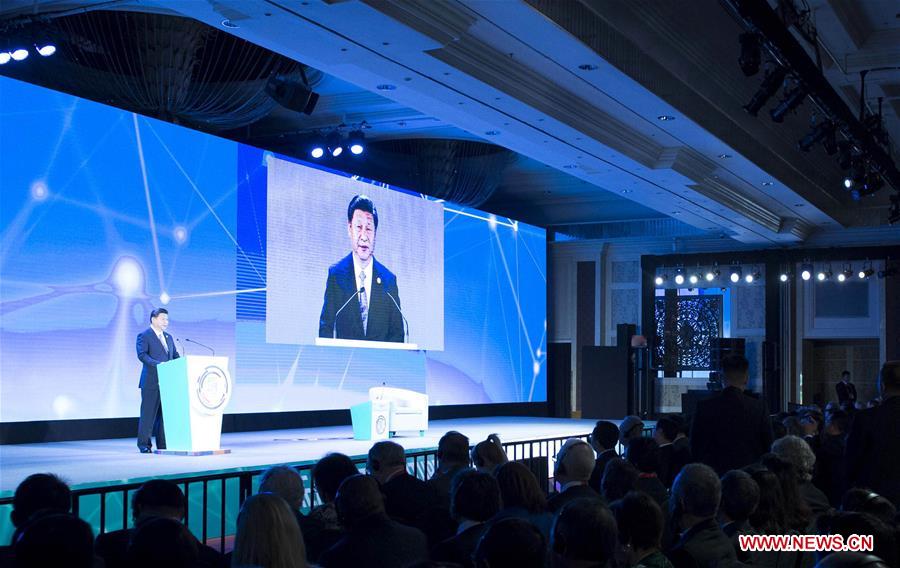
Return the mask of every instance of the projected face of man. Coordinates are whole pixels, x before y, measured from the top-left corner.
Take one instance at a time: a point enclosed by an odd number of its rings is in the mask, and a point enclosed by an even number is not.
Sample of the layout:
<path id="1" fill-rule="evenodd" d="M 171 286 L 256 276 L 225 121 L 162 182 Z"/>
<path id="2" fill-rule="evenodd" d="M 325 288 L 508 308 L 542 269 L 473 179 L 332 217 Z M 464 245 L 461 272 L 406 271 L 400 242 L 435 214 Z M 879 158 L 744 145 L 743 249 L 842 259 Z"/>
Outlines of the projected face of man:
<path id="1" fill-rule="evenodd" d="M 348 226 L 348 232 L 351 242 L 351 246 L 353 253 L 363 265 L 367 265 L 374 253 L 376 233 L 374 218 L 371 213 L 358 209 L 353 211 L 353 216 Z"/>
<path id="2" fill-rule="evenodd" d="M 164 313 L 160 313 L 154 318 L 152 318 L 151 327 L 154 327 L 160 331 L 165 331 L 169 324 L 169 318 L 168 314 Z"/>

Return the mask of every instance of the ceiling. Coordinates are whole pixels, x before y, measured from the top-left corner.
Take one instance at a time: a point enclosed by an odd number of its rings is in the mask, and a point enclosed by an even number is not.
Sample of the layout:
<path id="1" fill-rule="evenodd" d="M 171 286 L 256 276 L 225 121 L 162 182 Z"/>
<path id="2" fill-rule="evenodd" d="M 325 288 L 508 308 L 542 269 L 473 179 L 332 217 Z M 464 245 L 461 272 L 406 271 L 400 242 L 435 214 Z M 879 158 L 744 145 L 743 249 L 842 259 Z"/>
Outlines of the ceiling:
<path id="1" fill-rule="evenodd" d="M 553 0 L 308 0 L 199 0 L 177 3 L 147 0 L 136 2 L 94 2 L 105 9 L 177 12 L 303 63 L 323 73 L 314 88 L 322 96 L 312 116 L 281 109 L 231 136 L 283 152 L 300 151 L 299 143 L 312 131 L 367 122 L 366 136 L 374 141 L 410 138 L 481 140 L 510 149 L 517 156 L 482 209 L 552 228 L 633 222 L 644 227 L 649 219 L 672 218 L 671 232 L 724 234 L 741 242 L 764 246 L 799 246 L 812 237 L 847 235 L 856 245 L 867 241 L 867 226 L 873 242 L 884 242 L 888 187 L 873 197 L 855 203 L 841 187 L 843 172 L 819 145 L 806 154 L 797 150 L 797 140 L 807 132 L 813 110 L 808 102 L 778 125 L 763 115 L 751 117 L 741 109 L 757 90 L 762 76 L 745 77 L 737 64 L 741 27 L 717 0 L 662 2 L 654 0 L 584 0 L 564 3 Z M 888 1 L 807 0 L 818 28 L 826 77 L 851 107 L 858 108 L 859 69 L 900 63 L 900 8 Z M 897 71 L 878 71 L 867 76 L 867 102 L 875 108 L 881 96 L 888 131 L 900 140 L 900 76 Z M 72 2 L 6 0 L 0 7 L 3 19 L 70 9 Z"/>

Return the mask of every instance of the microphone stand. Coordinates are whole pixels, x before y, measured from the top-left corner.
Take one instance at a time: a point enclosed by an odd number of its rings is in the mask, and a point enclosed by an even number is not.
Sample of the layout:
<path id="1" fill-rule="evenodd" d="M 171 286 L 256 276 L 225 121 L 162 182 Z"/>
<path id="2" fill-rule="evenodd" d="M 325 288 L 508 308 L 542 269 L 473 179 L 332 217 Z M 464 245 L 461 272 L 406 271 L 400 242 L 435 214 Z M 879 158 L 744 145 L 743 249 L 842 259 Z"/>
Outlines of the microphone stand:
<path id="1" fill-rule="evenodd" d="M 405 343 L 409 343 L 409 329 L 408 322 L 403 313 L 399 305 L 399 304 L 390 292 L 388 292 L 386 288 L 382 287 L 382 288 L 385 293 L 391 300 L 395 306 L 401 316 L 404 326 L 405 339 Z"/>
<path id="2" fill-rule="evenodd" d="M 333 338 L 336 339 L 336 324 L 338 315 L 344 310 L 353 299 L 359 296 L 359 294 L 363 292 L 364 288 L 361 288 L 352 295 L 345 302 L 336 312 L 334 316 L 333 327 Z"/>
<path id="3" fill-rule="evenodd" d="M 215 350 L 212 348 L 206 345 L 188 338 L 185 338 L 185 342 L 187 342 L 195 344 L 207 349 L 211 351 L 212 355 L 215 356 Z"/>

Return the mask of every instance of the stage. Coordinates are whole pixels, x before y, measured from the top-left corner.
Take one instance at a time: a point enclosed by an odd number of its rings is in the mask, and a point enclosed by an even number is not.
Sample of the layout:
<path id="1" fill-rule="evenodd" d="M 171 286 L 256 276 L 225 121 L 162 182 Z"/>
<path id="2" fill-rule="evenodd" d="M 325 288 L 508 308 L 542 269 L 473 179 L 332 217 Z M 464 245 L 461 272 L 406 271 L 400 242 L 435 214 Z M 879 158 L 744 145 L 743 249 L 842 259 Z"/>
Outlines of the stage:
<path id="1" fill-rule="evenodd" d="M 141 481 L 162 476 L 183 477 L 259 468 L 278 463 L 300 464 L 313 462 L 329 452 L 342 452 L 352 457 L 365 456 L 373 442 L 353 440 L 351 426 L 344 426 L 223 434 L 222 447 L 232 450 L 230 454 L 192 457 L 138 453 L 134 438 L 13 445 L 0 445 L 0 498 L 11 496 L 17 485 L 28 475 L 38 472 L 51 472 L 62 476 L 75 489 Z M 409 450 L 424 450 L 436 448 L 439 438 L 448 430 L 456 430 L 468 436 L 472 445 L 497 432 L 504 443 L 589 434 L 596 421 L 532 417 L 489 417 L 479 418 L 431 421 L 426 436 L 402 436 L 391 439 Z"/>

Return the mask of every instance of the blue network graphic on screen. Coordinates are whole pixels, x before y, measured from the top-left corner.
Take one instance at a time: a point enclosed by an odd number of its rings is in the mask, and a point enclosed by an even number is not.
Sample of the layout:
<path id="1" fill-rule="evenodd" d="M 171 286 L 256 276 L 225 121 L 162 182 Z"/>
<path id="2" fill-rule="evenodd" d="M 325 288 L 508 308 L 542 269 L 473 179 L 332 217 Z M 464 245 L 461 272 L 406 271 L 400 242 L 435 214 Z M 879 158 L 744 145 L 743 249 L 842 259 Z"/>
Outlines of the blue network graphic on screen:
<path id="1" fill-rule="evenodd" d="M 186 338 L 206 344 L 228 358 L 236 387 L 228 413 L 292 411 L 344 408 L 366 398 L 369 387 L 384 384 L 427 392 L 433 405 L 546 401 L 546 247 L 544 230 L 449 204 L 444 205 L 444 350 L 407 352 L 266 343 L 266 152 L 250 147 L 10 79 L 0 78 L 3 151 L 0 155 L 0 388 L 0 419 L 4 422 L 57 419 L 137 416 L 140 366 L 134 351 L 135 336 L 148 326 L 149 311 L 163 305 L 170 310 L 172 332 L 182 353 L 206 354 Z"/>

